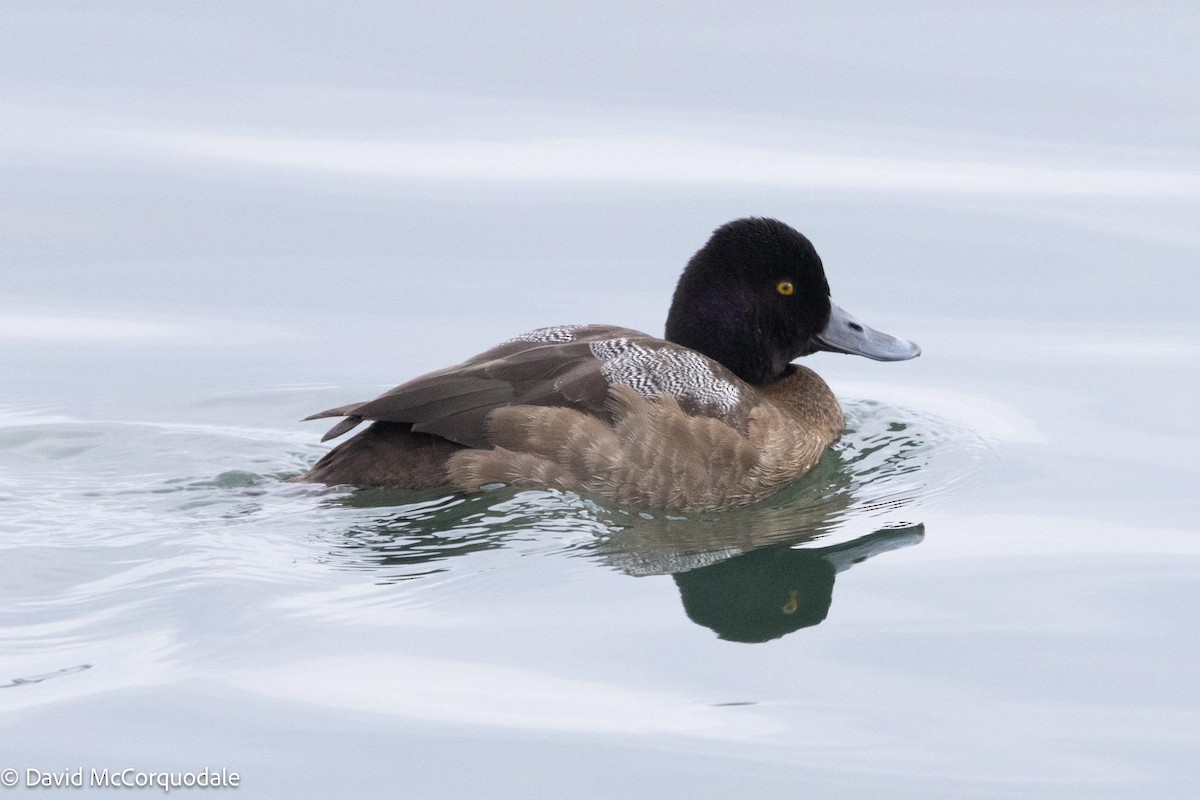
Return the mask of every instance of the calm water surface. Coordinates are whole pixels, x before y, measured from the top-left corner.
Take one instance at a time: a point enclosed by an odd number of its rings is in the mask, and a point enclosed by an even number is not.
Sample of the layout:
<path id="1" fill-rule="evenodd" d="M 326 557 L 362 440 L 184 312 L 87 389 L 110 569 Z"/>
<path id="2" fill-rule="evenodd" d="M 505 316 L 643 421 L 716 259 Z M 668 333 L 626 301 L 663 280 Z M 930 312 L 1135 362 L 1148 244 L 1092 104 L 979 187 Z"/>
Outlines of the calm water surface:
<path id="1" fill-rule="evenodd" d="M 820 87 L 690 83 L 655 96 L 643 79 L 679 80 L 651 56 L 661 47 L 700 69 L 728 32 L 654 18 L 630 44 L 616 22 L 596 20 L 578 46 L 595 53 L 620 40 L 641 70 L 589 80 L 572 52 L 545 51 L 491 70 L 486 54 L 421 71 L 432 52 L 339 50 L 314 10 L 272 35 L 253 17 L 167 16 L 153 24 L 131 9 L 108 18 L 29 11 L 20 24 L 52 27 L 78 48 L 51 55 L 26 42 L 5 63 L 4 165 L 0 325 L 0 769 L 238 770 L 248 796 L 723 797 L 1193 797 L 1200 740 L 1198 472 L 1200 170 L 1194 53 L 1176 34 L 1196 20 L 1118 19 L 945 17 L 931 61 L 901 53 L 911 84 L 881 66 L 887 24 L 822 15 L 822 31 L 850 50 L 795 54 L 862 79 Z M 659 333 L 677 271 L 717 224 L 749 213 L 778 216 L 809 234 L 824 258 L 836 301 L 877 327 L 921 343 L 921 359 L 894 365 L 824 354 L 807 359 L 842 399 L 848 430 L 810 476 L 762 504 L 718 515 L 639 513 L 552 491 L 362 492 L 287 483 L 325 451 L 308 413 L 365 397 L 541 324 L 607 322 Z M 239 60 L 180 43 L 225 40 L 258 31 L 255 81 Z M 1062 43 L 1057 62 L 1022 61 L 999 79 L 988 58 L 1037 43 Z M 1128 61 L 1088 62 L 1115 29 L 1144 32 Z M 788 42 L 765 35 L 747 75 L 792 64 Z M 120 31 L 126 55 L 91 61 L 92 31 Z M 149 76 L 132 63 L 173 42 L 180 60 Z M 446 36 L 438 22 L 417 14 L 415 39 Z M 1127 106 L 1114 110 L 1106 85 L 1128 88 Z M 952 89 L 967 74 L 986 97 Z M 301 60 L 296 42 L 323 43 Z"/>

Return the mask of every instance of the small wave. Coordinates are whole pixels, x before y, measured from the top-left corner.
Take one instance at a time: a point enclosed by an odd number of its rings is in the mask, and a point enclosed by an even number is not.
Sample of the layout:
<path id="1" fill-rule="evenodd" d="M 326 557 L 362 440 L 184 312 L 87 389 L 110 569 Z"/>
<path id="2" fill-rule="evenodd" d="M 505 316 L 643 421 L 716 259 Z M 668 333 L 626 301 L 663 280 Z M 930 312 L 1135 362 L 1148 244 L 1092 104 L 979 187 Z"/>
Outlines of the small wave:
<path id="1" fill-rule="evenodd" d="M 12 688 L 40 683 L 48 680 L 78 673 L 91 669 L 92 664 L 81 664 L 70 667 L 68 667 L 41 674 L 23 677 L 12 678 L 9 682 L 0 684 L 0 689 Z"/>

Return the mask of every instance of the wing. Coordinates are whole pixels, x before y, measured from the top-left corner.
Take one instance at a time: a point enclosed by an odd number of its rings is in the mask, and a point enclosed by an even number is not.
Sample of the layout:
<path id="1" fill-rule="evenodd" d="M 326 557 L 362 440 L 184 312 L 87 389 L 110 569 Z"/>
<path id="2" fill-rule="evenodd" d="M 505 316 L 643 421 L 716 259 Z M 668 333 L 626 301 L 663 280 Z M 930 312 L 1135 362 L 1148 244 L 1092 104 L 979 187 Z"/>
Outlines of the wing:
<path id="1" fill-rule="evenodd" d="M 566 406 L 603 419 L 609 419 L 608 390 L 613 384 L 628 384 L 647 397 L 661 393 L 674 394 L 689 413 L 721 417 L 743 430 L 748 412 L 747 387 L 724 367 L 695 352 L 633 330 L 611 326 L 589 325 L 538 329 L 506 342 L 457 366 L 422 375 L 370 401 L 333 408 L 307 418 L 345 417 L 323 437 L 323 441 L 342 435 L 365 420 L 410 423 L 414 431 L 434 434 L 468 447 L 489 448 L 487 420 L 494 408 L 512 405 Z"/>

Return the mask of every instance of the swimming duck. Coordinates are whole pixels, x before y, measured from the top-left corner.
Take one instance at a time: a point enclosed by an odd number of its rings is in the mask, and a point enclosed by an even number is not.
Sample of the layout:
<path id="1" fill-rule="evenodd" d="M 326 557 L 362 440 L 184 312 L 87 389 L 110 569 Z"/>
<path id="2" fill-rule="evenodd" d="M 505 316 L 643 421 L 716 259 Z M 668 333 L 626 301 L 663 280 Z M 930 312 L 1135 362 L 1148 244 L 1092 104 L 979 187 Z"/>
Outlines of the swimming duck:
<path id="1" fill-rule="evenodd" d="M 344 417 L 321 440 L 337 438 L 367 420 L 373 424 L 323 457 L 298 481 L 416 489 L 453 485 L 470 492 L 491 484 L 545 487 L 597 495 L 617 504 L 689 511 L 714 511 L 751 503 L 774 493 L 809 471 L 844 429 L 844 418 L 833 392 L 815 372 L 791 361 L 821 350 L 890 361 L 910 359 L 921 353 L 917 345 L 871 329 L 831 302 L 822 262 L 808 238 L 775 219 L 745 218 L 722 225 L 689 261 L 676 287 L 662 339 L 630 329 L 605 325 L 563 325 L 528 331 L 458 365 L 422 375 L 373 399 L 323 411 L 306 419 Z"/>

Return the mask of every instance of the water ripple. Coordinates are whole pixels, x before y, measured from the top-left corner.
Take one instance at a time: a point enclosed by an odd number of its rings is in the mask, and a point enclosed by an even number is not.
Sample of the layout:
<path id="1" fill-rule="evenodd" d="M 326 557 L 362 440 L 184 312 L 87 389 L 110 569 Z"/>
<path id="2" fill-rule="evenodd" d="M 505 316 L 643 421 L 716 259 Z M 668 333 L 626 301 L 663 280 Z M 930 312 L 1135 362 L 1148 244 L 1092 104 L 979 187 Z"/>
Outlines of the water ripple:
<path id="1" fill-rule="evenodd" d="M 969 429 L 910 409 L 869 401 L 846 403 L 847 432 L 807 477 L 762 503 L 722 514 L 682 514 L 615 508 L 569 492 L 501 489 L 470 495 L 453 492 L 352 491 L 285 482 L 318 456 L 322 448 L 271 432 L 238 427 L 70 421 L 31 414 L 0 427 L 0 601 L 22 609 L 19 624 L 4 627 L 0 643 L 9 653 L 84 642 L 101 635 L 134 634 L 143 619 L 184 615 L 189 603 L 213 606 L 215 627 L 221 615 L 239 614 L 239 599 L 222 596 L 223 586 L 258 586 L 260 592 L 316 592 L 336 574 L 368 573 L 373 583 L 458 580 L 486 574 L 501 551 L 577 559 L 576 570 L 598 563 L 635 575 L 676 573 L 720 562 L 771 545 L 832 547 L 886 529 L 902 529 L 920 522 L 921 501 L 969 482 L 989 444 Z"/>

